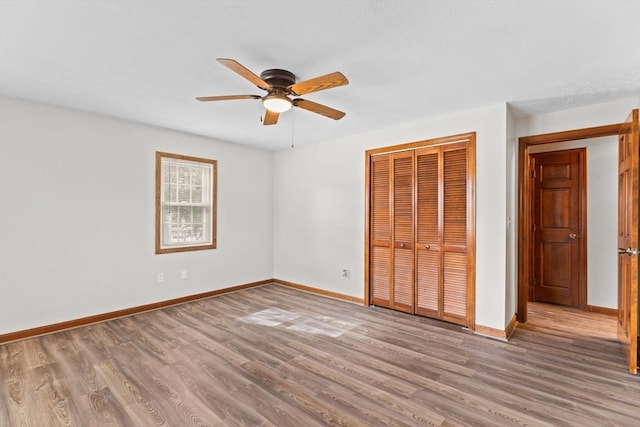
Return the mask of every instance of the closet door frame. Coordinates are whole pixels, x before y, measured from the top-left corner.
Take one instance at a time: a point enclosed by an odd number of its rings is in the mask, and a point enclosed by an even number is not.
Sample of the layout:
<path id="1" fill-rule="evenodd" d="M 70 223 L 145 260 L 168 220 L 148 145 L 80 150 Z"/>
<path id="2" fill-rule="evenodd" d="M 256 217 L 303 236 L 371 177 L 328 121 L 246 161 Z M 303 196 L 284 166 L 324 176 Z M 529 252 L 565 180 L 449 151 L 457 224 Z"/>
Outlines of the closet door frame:
<path id="1" fill-rule="evenodd" d="M 466 313 L 468 329 L 475 330 L 475 283 L 476 261 L 476 163 L 475 158 L 476 150 L 475 146 L 476 132 L 461 134 L 385 147 L 367 150 L 365 154 L 365 245 L 364 288 L 364 306 L 371 306 L 370 283 L 370 245 L 371 209 L 371 158 L 376 155 L 413 150 L 421 148 L 465 142 L 468 143 L 467 162 L 467 178 L 468 182 L 467 201 L 467 243 L 468 247 L 467 262 L 467 302 Z"/>

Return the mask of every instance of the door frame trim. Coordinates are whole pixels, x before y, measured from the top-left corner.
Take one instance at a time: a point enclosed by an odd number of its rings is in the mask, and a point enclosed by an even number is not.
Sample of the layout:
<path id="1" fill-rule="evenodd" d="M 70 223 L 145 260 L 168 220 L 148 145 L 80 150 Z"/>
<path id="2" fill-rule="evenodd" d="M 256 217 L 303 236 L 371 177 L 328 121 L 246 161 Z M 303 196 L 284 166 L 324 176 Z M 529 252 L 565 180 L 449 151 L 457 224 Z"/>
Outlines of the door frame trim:
<path id="1" fill-rule="evenodd" d="M 518 240 L 517 253 L 518 257 L 517 268 L 517 321 L 524 324 L 527 320 L 527 306 L 529 294 L 529 282 L 531 275 L 530 269 L 532 258 L 530 249 L 533 242 L 527 230 L 531 230 L 531 186 L 530 179 L 525 179 L 531 176 L 531 158 L 530 147 L 536 145 L 564 142 L 611 136 L 617 136 L 624 127 L 625 123 L 617 123 L 608 125 L 564 131 L 520 137 L 518 141 Z M 584 300 L 587 297 L 585 291 Z"/>

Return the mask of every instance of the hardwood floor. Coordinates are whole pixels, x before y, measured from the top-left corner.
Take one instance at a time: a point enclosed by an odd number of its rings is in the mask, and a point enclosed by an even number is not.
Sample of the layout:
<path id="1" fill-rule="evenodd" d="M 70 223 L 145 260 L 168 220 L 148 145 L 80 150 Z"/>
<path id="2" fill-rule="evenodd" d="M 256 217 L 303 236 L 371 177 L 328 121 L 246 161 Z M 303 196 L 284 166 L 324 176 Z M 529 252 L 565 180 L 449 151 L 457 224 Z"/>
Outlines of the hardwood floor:
<path id="1" fill-rule="evenodd" d="M 264 425 L 279 426 L 358 425 L 368 426 L 389 425 L 526 425 L 637 426 L 640 412 L 640 378 L 626 374 L 626 364 L 615 338 L 615 320 L 607 316 L 531 304 L 530 322 L 519 326 L 509 343 L 478 337 L 449 324 L 379 308 L 368 308 L 275 285 L 269 285 L 0 346 L 0 426 L 145 426 Z"/>

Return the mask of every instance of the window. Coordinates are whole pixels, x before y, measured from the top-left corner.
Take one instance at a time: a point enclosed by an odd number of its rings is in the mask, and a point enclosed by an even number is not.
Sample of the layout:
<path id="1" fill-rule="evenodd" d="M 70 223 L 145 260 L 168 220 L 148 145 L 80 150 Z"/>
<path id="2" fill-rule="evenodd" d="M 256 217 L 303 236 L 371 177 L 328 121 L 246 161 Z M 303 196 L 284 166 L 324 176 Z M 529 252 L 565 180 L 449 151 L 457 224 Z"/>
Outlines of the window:
<path id="1" fill-rule="evenodd" d="M 216 249 L 216 199 L 217 161 L 160 152 L 156 152 L 156 236 L 155 253 L 162 253 L 209 249 Z"/>

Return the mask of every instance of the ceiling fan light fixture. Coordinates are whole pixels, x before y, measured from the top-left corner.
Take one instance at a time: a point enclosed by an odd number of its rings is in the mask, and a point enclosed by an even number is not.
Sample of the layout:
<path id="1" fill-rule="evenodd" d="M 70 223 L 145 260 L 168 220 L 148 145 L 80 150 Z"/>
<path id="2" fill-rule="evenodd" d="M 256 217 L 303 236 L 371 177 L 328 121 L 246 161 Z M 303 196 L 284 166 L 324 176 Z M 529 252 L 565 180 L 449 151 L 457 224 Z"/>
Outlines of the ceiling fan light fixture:
<path id="1" fill-rule="evenodd" d="M 263 97 L 263 104 L 265 108 L 273 112 L 277 113 L 281 113 L 287 111 L 292 108 L 292 104 L 291 100 L 287 97 L 283 95 L 277 94 L 271 94 Z"/>

